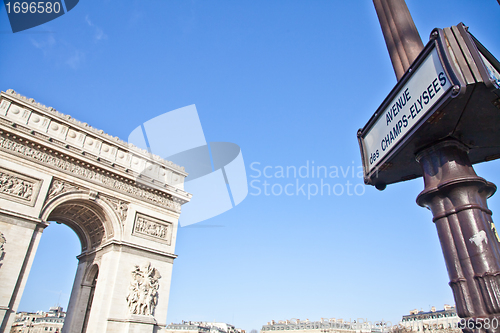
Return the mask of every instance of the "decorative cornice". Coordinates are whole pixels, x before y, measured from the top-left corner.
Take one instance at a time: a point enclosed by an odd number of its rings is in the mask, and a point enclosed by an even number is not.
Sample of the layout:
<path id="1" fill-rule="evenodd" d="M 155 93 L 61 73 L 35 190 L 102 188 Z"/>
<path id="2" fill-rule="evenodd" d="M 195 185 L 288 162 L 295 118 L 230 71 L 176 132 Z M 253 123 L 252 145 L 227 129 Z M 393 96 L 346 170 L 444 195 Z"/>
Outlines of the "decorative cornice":
<path id="1" fill-rule="evenodd" d="M 191 195 L 182 190 L 184 179 L 187 175 L 183 167 L 174 164 L 135 146 L 110 135 L 101 130 L 96 129 L 67 115 L 61 113 L 50 107 L 45 106 L 17 93 L 12 90 L 0 93 L 0 122 L 6 125 L 17 126 L 32 135 L 73 152 L 81 154 L 91 159 L 97 164 L 107 165 L 134 174 L 142 182 L 150 183 L 155 186 L 163 186 L 171 191 L 178 192 L 183 196 L 190 197 Z"/>
<path id="2" fill-rule="evenodd" d="M 128 253 L 141 256 L 141 254 L 143 257 L 145 252 L 147 257 L 153 260 L 156 260 L 164 262 L 173 263 L 173 260 L 177 258 L 175 254 L 146 247 L 139 245 L 123 241 L 118 241 L 113 239 L 101 245 L 97 248 L 81 254 L 77 256 L 77 259 L 80 260 L 86 256 L 99 255 L 112 251 L 116 251 Z"/>
<path id="3" fill-rule="evenodd" d="M 0 148 L 7 151 L 18 154 L 56 169 L 91 182 L 119 191 L 138 198 L 144 201 L 173 210 L 180 213 L 181 203 L 187 202 L 160 191 L 143 187 L 132 180 L 98 169 L 85 163 L 60 153 L 56 153 L 41 146 L 26 141 L 22 142 L 18 142 L 14 137 L 11 139 L 2 135 L 0 130 Z"/>
<path id="4" fill-rule="evenodd" d="M 157 155 L 152 154 L 146 150 L 140 148 L 130 143 L 125 142 L 117 137 L 109 135 L 102 130 L 97 129 L 85 123 L 73 118 L 69 115 L 63 114 L 52 107 L 48 107 L 36 101 L 32 98 L 28 98 L 16 92 L 12 89 L 8 89 L 6 92 L 9 96 L 29 104 L 31 106 L 47 112 L 63 121 L 71 123 L 77 127 L 79 127 L 96 135 L 107 139 L 119 145 L 138 153 L 150 156 L 155 160 L 167 166 L 184 172 L 185 168 L 177 165 L 170 161 L 164 159 Z"/>
<path id="5" fill-rule="evenodd" d="M 22 225 L 25 225 L 31 228 L 33 224 L 43 225 L 41 226 L 45 227 L 49 226 L 49 223 L 40 219 L 41 218 L 37 218 L 17 212 L 12 211 L 4 209 L 0 206 L 0 218 L 3 222 L 13 224 L 18 223 L 16 222 L 25 223 L 27 223 Z"/>

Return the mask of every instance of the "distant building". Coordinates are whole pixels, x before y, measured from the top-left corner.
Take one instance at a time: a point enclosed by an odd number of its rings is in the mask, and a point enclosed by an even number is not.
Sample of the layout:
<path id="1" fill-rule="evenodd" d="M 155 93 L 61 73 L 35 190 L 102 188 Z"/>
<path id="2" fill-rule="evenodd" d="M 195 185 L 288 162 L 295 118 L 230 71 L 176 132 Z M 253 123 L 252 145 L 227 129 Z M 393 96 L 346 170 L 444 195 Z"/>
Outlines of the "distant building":
<path id="1" fill-rule="evenodd" d="M 166 333 L 245 333 L 245 330 L 239 329 L 232 325 L 231 324 L 214 322 L 202 322 L 186 321 L 181 322 L 183 323 L 177 324 L 172 323 L 166 327 Z"/>
<path id="2" fill-rule="evenodd" d="M 294 319 L 275 322 L 274 320 L 262 326 L 261 333 L 271 333 L 274 331 L 294 331 L 294 333 L 319 333 L 323 332 L 340 333 L 383 333 L 389 331 L 389 327 L 384 326 L 387 323 L 379 322 L 374 322 L 374 323 L 358 318 L 357 320 L 347 321 L 340 319 L 331 318 L 329 319 L 321 318 L 321 321 L 309 321 L 309 319 L 304 320 Z"/>
<path id="3" fill-rule="evenodd" d="M 458 327 L 458 325 L 461 319 L 457 314 L 454 306 L 444 305 L 444 310 L 437 310 L 433 306 L 429 312 L 414 310 L 410 311 L 410 315 L 404 315 L 400 324 L 402 326 L 408 331 L 422 332 L 427 331 L 451 331 L 462 332 Z"/>
<path id="4" fill-rule="evenodd" d="M 23 312 L 16 313 L 16 318 L 11 328 L 10 333 L 44 333 L 48 332 L 57 333 L 61 332 L 66 314 L 61 307 L 51 307 L 48 312 L 39 311 L 35 313 Z"/>

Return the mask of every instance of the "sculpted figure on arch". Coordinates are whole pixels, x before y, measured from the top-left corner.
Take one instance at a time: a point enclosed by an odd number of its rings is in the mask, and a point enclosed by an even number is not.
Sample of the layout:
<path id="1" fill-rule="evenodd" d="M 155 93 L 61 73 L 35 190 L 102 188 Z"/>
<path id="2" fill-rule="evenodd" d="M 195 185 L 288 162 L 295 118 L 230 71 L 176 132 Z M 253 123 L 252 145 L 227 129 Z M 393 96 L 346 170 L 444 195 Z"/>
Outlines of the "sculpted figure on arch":
<path id="1" fill-rule="evenodd" d="M 161 277 L 157 269 L 153 268 L 150 262 L 141 269 L 137 264 L 132 272 L 133 279 L 130 284 L 128 296 L 126 298 L 129 308 L 131 314 L 152 316 L 158 301 L 159 280 Z"/>

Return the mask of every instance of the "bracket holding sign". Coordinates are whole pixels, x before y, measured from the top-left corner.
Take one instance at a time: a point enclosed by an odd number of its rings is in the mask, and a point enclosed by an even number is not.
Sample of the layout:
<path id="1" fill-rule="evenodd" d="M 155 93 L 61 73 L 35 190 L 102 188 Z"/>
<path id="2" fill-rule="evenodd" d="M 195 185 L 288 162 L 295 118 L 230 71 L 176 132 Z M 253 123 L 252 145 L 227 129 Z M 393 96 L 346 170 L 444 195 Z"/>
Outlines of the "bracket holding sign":
<path id="1" fill-rule="evenodd" d="M 430 145 L 445 139 L 456 139 L 465 144 L 469 150 L 469 156 L 472 164 L 500 158 L 500 137 L 497 132 L 500 127 L 500 64 L 483 45 L 469 33 L 464 25 L 461 23 L 450 28 L 434 29 L 427 45 L 396 85 L 364 127 L 357 132 L 363 164 L 365 183 L 384 189 L 386 185 L 416 178 L 422 176 L 422 171 L 415 159 L 415 154 Z"/>

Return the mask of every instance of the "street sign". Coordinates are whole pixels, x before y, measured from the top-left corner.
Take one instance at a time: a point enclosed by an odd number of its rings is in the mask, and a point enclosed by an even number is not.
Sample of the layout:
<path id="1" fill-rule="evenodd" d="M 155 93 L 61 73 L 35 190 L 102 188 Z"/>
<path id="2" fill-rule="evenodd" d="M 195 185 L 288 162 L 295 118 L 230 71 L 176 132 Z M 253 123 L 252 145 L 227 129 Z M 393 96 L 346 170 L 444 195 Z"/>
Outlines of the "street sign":
<path id="1" fill-rule="evenodd" d="M 444 67 L 439 58 L 437 49 L 434 47 L 407 81 L 406 84 L 396 91 L 395 95 L 382 111 L 376 122 L 372 125 L 364 136 L 364 148 L 368 172 L 373 171 L 381 160 L 394 149 L 398 147 L 398 143 L 414 128 L 418 125 L 420 120 L 427 114 L 452 87 L 450 79 L 446 74 Z"/>
<path id="2" fill-rule="evenodd" d="M 365 183 L 370 184 L 382 189 L 389 184 L 419 177 L 422 173 L 414 157 L 419 150 L 436 141 L 454 138 L 468 145 L 471 150 L 471 162 L 476 163 L 491 159 L 496 153 L 500 158 L 500 148 L 494 148 L 494 141 L 500 147 L 500 137 L 497 133 L 500 126 L 500 113 L 495 104 L 500 96 L 500 64 L 466 29 L 463 23 L 450 28 L 436 29 L 432 32 L 430 41 L 363 128 L 358 131 L 358 137 L 363 163 Z M 484 135 L 483 131 L 494 126 L 496 130 Z M 477 101 L 472 108 L 469 101 Z M 484 142 L 483 137 L 488 138 L 489 142 Z"/>

